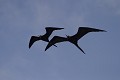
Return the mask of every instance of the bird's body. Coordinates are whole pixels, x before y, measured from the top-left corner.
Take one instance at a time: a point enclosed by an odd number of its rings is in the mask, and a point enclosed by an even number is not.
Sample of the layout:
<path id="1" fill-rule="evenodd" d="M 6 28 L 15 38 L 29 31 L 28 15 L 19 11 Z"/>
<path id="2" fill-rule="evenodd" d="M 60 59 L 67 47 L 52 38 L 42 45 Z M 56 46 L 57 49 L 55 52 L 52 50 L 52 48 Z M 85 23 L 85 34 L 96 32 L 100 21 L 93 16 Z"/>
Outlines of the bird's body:
<path id="1" fill-rule="evenodd" d="M 35 42 L 41 40 L 47 42 L 49 42 L 49 38 L 53 31 L 56 30 L 60 30 L 65 28 L 61 28 L 51 27 L 46 27 L 45 30 L 46 28 L 46 33 L 44 35 L 36 36 L 32 36 L 29 43 L 29 49 L 33 44 Z M 55 44 L 54 46 L 56 46 Z"/>
<path id="2" fill-rule="evenodd" d="M 47 46 L 46 47 L 45 51 L 50 47 L 55 44 L 58 43 L 66 41 L 68 41 L 73 44 L 78 48 L 85 54 L 85 53 L 78 45 L 78 40 L 88 33 L 91 32 L 105 32 L 105 30 L 102 30 L 93 28 L 83 27 L 79 27 L 78 31 L 75 35 L 71 36 L 66 35 L 68 36 L 66 37 L 54 36 L 49 42 Z"/>

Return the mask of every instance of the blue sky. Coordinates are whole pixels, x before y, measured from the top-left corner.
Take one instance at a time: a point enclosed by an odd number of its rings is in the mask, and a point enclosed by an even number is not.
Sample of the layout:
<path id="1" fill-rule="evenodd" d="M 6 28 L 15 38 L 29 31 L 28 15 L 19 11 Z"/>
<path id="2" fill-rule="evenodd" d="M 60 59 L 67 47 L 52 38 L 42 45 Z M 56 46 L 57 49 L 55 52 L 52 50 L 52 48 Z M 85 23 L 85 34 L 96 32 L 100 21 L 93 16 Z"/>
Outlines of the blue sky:
<path id="1" fill-rule="evenodd" d="M 120 39 L 119 35 L 120 25 L 120 0 L 0 0 L 0 45 L 0 80 L 120 80 L 120 43 L 119 45 Z M 79 45 L 86 53 L 85 55 L 78 49 L 73 45 L 68 42 L 64 43 L 57 44 L 58 48 L 54 47 L 54 46 L 49 49 L 45 52 L 44 50 L 47 44 L 48 43 L 40 41 L 36 43 L 29 50 L 28 46 L 29 40 L 32 35 L 37 35 L 44 34 L 46 25 L 47 26 L 62 27 L 66 29 L 60 31 L 56 31 L 51 35 L 50 39 L 55 35 L 62 36 L 75 34 L 80 26 L 87 26 L 100 29 L 106 30 L 108 32 L 90 33 L 79 40 Z"/>

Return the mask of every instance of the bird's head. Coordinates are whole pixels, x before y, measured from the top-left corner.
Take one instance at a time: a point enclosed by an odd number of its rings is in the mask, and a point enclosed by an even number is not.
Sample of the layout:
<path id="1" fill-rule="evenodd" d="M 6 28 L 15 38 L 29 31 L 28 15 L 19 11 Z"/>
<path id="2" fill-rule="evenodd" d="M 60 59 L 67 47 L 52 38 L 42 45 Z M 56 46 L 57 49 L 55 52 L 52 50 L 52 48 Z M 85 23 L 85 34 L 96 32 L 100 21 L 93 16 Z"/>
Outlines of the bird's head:
<path id="1" fill-rule="evenodd" d="M 41 35 L 36 36 L 39 37 L 41 37 Z"/>

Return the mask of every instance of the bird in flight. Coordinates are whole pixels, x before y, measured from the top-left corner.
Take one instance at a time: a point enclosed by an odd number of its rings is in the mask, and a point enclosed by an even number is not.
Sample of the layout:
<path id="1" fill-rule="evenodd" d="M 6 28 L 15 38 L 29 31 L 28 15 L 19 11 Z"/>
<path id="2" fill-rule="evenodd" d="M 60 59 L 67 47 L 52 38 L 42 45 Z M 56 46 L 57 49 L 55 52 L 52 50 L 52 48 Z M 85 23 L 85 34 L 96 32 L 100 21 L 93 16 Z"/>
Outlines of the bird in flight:
<path id="1" fill-rule="evenodd" d="M 29 42 L 29 48 L 31 48 L 31 46 L 32 46 L 34 42 L 41 40 L 47 42 L 49 42 L 49 38 L 53 31 L 56 30 L 60 30 L 65 28 L 50 27 L 46 27 L 45 30 L 46 28 L 46 33 L 44 35 L 36 36 L 32 36 Z M 55 45 L 54 45 L 54 46 L 58 47 Z"/>
<path id="2" fill-rule="evenodd" d="M 80 48 L 78 44 L 78 40 L 88 33 L 91 32 L 107 32 L 105 30 L 95 29 L 96 28 L 83 27 L 79 27 L 78 31 L 75 35 L 71 36 L 66 35 L 66 37 L 54 36 L 49 42 L 45 49 L 45 51 L 53 45 L 57 43 L 68 41 L 73 44 L 85 54 L 85 52 Z"/>

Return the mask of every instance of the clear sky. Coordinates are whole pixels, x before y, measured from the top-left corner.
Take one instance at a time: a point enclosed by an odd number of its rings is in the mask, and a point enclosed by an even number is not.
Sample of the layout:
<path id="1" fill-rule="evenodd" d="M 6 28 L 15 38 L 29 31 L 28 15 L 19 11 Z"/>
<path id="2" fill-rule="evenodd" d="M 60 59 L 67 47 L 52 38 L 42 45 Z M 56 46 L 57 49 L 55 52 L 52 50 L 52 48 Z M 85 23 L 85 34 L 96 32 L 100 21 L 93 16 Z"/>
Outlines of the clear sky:
<path id="1" fill-rule="evenodd" d="M 120 0 L 0 0 L 0 80 L 120 80 Z M 67 35 L 71 35 L 75 34 L 80 26 L 87 26 L 100 29 L 106 30 L 107 32 L 90 33 L 84 36 L 79 42 L 80 47 L 84 50 L 86 54 L 84 54 L 77 48 L 72 44 L 68 42 L 57 44 L 58 48 L 53 46 L 45 52 L 44 50 L 47 44 L 47 43 L 42 41 L 36 42 L 29 50 L 28 46 L 31 35 L 41 35 L 45 33 L 45 27 L 47 26 L 62 27 L 66 29 L 60 31 L 56 31 L 51 35 L 50 39 L 55 35 L 63 36 Z"/>

